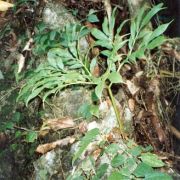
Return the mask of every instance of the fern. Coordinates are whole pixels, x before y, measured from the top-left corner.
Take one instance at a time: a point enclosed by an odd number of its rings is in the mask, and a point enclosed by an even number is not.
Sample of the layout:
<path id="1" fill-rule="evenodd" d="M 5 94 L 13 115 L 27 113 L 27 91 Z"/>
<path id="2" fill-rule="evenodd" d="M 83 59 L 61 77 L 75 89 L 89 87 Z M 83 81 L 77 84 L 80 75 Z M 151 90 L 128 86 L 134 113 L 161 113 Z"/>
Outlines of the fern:
<path id="1" fill-rule="evenodd" d="M 96 139 L 97 135 L 98 135 L 100 134 L 99 129 L 95 128 L 96 129 L 93 129 L 86 133 L 86 134 L 82 139 L 80 143 L 78 151 L 76 152 L 73 158 L 72 163 L 73 165 L 74 163 L 82 154 L 86 149 L 89 144 Z"/>
<path id="2" fill-rule="evenodd" d="M 102 57 L 96 56 L 91 61 L 88 47 L 84 53 L 80 47 L 80 42 L 81 38 L 88 34 L 90 31 L 85 27 L 75 24 L 74 25 L 70 24 L 66 26 L 64 31 L 60 33 L 60 46 L 50 49 L 47 54 L 47 63 L 36 70 L 25 86 L 23 88 L 18 98 L 25 99 L 26 104 L 37 96 L 41 96 L 44 102 L 47 97 L 52 94 L 55 94 L 59 91 L 68 86 L 75 85 L 90 85 L 94 87 L 96 95 L 100 100 L 104 89 L 108 89 L 110 95 L 111 93 L 111 85 L 119 83 L 119 84 L 123 83 L 123 79 L 120 73 L 120 71 L 124 64 L 129 63 L 133 63 L 142 58 L 148 59 L 151 50 L 161 45 L 166 40 L 164 36 L 162 35 L 167 28 L 169 23 L 161 25 L 153 31 L 147 31 L 147 27 L 152 17 L 158 12 L 163 9 L 161 4 L 158 5 L 153 7 L 149 12 L 145 12 L 144 8 L 141 9 L 139 14 L 131 21 L 130 30 L 130 34 L 121 35 L 122 28 L 128 20 L 122 22 L 120 26 L 115 31 L 116 8 L 113 10 L 110 24 L 106 16 L 102 25 L 102 31 L 95 28 L 91 30 L 91 33 L 96 39 L 94 46 L 99 46 L 103 48 L 100 54 L 105 56 L 107 67 L 104 68 L 105 72 L 99 77 L 94 77 L 93 72 L 94 68 L 99 64 L 98 60 Z M 124 46 L 128 47 L 128 53 L 124 54 L 120 53 L 120 49 Z M 113 101 L 113 97 L 109 98 Z M 117 112 L 115 116 L 119 116 Z"/>

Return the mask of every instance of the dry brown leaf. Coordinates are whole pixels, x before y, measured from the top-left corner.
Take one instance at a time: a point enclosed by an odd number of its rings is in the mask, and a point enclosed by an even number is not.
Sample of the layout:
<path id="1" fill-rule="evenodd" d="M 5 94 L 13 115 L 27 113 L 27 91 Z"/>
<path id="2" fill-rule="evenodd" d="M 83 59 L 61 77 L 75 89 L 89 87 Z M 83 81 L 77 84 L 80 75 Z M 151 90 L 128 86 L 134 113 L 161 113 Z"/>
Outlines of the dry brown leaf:
<path id="1" fill-rule="evenodd" d="M 42 128 L 39 132 L 38 136 L 40 137 L 44 137 L 49 133 L 49 129 L 43 129 L 42 131 Z"/>
<path id="2" fill-rule="evenodd" d="M 64 117 L 66 118 L 57 119 L 59 118 L 45 120 L 44 124 L 43 122 L 43 127 L 41 128 L 42 130 L 45 129 L 50 129 L 54 131 L 56 131 L 62 129 L 75 127 L 75 124 L 72 118 L 68 117 Z"/>
<path id="3" fill-rule="evenodd" d="M 135 85 L 135 83 L 134 83 L 129 80 L 127 80 L 126 83 L 129 90 L 132 95 L 134 95 L 138 92 L 140 88 Z"/>
<path id="4" fill-rule="evenodd" d="M 159 89 L 160 85 L 160 82 L 158 78 L 156 78 L 152 79 L 149 83 L 149 86 L 148 91 L 153 92 L 156 96 L 156 97 L 160 96 L 160 87 Z"/>
<path id="5" fill-rule="evenodd" d="M 129 99 L 128 101 L 128 105 L 131 112 L 134 112 L 135 106 L 135 100 L 133 99 Z"/>
<path id="6" fill-rule="evenodd" d="M 0 0 L 0 11 L 6 11 L 10 8 L 14 6 L 12 3 L 10 3 L 3 1 Z"/>
<path id="7" fill-rule="evenodd" d="M 72 118 L 66 117 L 67 118 L 57 119 L 59 118 L 52 119 L 48 119 L 43 121 L 43 124 L 40 129 L 39 136 L 42 137 L 46 136 L 49 132 L 49 130 L 57 131 L 58 130 L 67 128 L 71 128 L 75 127 L 75 124 Z"/>
<path id="8" fill-rule="evenodd" d="M 97 161 L 98 157 L 100 157 L 102 150 L 103 149 L 98 149 L 93 152 L 93 157 L 95 161 L 96 159 Z"/>
<path id="9" fill-rule="evenodd" d="M 76 138 L 72 137 L 69 136 L 65 138 L 64 139 L 58 140 L 54 142 L 41 145 L 38 146 L 36 150 L 37 153 L 43 154 L 47 153 L 47 152 L 52 150 L 58 146 L 61 147 L 66 146 L 66 145 L 74 143 L 75 139 Z"/>
<path id="10" fill-rule="evenodd" d="M 87 131 L 87 124 L 88 126 L 87 122 L 81 122 L 79 125 L 79 129 L 81 133 L 86 133 Z"/>
<path id="11" fill-rule="evenodd" d="M 23 54 L 19 54 L 18 63 L 18 73 L 17 71 L 18 75 L 22 70 L 24 68 L 25 62 L 25 56 L 24 58 Z"/>

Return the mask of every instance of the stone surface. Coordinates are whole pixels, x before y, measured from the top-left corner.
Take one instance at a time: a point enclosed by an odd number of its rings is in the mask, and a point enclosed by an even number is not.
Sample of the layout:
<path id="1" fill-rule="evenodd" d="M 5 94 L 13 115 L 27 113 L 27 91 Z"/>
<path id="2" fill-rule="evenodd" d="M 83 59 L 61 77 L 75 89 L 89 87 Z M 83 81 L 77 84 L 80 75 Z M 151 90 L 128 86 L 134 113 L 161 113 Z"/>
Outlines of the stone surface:
<path id="1" fill-rule="evenodd" d="M 49 109 L 49 106 L 46 106 L 45 109 L 46 113 L 45 114 L 45 118 L 60 118 L 64 117 L 69 116 L 73 118 L 79 118 L 78 111 L 80 107 L 83 103 L 87 103 L 91 101 L 91 92 L 84 88 L 80 88 L 76 90 L 68 89 L 67 89 L 61 92 L 55 96 L 54 97 L 52 100 L 53 107 Z"/>
<path id="2" fill-rule="evenodd" d="M 68 11 L 64 5 L 59 1 L 60 2 L 53 2 L 55 1 L 47 3 L 45 9 L 44 7 L 43 16 L 43 21 L 50 29 L 54 29 L 63 30 L 64 27 L 68 24 L 80 24 L 80 22 L 72 15 L 70 11 Z M 88 42 L 87 42 L 86 38 L 81 38 L 79 42 L 79 47 L 81 51 L 81 52 L 85 53 L 87 50 L 89 46 Z"/>
<path id="3" fill-rule="evenodd" d="M 43 21 L 47 24 L 49 28 L 54 29 L 58 28 L 63 29 L 65 25 L 69 24 L 70 23 L 74 23 L 78 21 L 74 19 L 76 18 L 60 3 L 56 2 L 49 2 L 48 4 L 47 2 L 45 9 L 44 7 L 43 16 Z"/>
<path id="4" fill-rule="evenodd" d="M 65 172 L 66 170 L 70 169 L 71 161 L 67 159 L 71 157 L 66 156 L 66 161 L 63 161 L 63 159 L 65 156 L 63 150 L 62 150 L 59 148 L 56 149 L 51 151 L 47 153 L 42 156 L 36 161 L 33 163 L 35 168 L 33 178 L 35 180 L 47 180 L 51 179 L 53 180 L 57 179 L 60 180 L 64 180 Z M 67 164 L 64 164 L 65 163 Z"/>

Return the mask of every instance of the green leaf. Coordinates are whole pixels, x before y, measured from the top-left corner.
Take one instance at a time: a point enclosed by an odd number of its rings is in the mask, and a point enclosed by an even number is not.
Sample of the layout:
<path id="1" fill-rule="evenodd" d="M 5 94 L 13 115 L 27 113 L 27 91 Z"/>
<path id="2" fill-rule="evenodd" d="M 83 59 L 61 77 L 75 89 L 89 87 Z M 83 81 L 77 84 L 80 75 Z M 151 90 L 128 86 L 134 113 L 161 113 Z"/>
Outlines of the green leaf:
<path id="1" fill-rule="evenodd" d="M 73 58 L 72 54 L 68 51 L 68 49 L 54 48 L 48 51 L 48 58 L 57 58 L 61 57 L 61 58 L 66 60 L 73 59 Z"/>
<path id="2" fill-rule="evenodd" d="M 98 118 L 99 118 L 99 106 L 97 105 L 91 105 L 89 110 L 92 115 Z"/>
<path id="3" fill-rule="evenodd" d="M 13 151 L 17 151 L 19 146 L 17 145 L 19 144 L 15 143 L 10 145 L 10 149 Z"/>
<path id="4" fill-rule="evenodd" d="M 58 31 L 54 30 L 50 32 L 50 40 L 54 40 L 57 32 Z"/>
<path id="5" fill-rule="evenodd" d="M 153 40 L 151 40 L 153 41 L 149 43 L 147 47 L 149 49 L 153 49 L 160 46 L 161 45 L 166 41 L 166 38 L 164 36 L 160 36 L 158 37 Z"/>
<path id="6" fill-rule="evenodd" d="M 79 63 L 77 63 L 68 67 L 70 68 L 68 69 L 78 69 L 83 67 L 83 65 Z"/>
<path id="7" fill-rule="evenodd" d="M 98 98 L 95 93 L 95 91 L 92 91 L 91 96 L 92 102 L 98 102 L 99 99 Z"/>
<path id="8" fill-rule="evenodd" d="M 13 114 L 12 121 L 15 122 L 19 122 L 21 117 L 21 113 L 20 112 L 16 112 Z"/>
<path id="9" fill-rule="evenodd" d="M 136 31 L 136 22 L 133 20 L 132 20 L 130 28 L 130 35 L 131 33 L 130 39 L 131 37 L 133 41 L 134 40 L 137 32 Z"/>
<path id="10" fill-rule="evenodd" d="M 77 151 L 74 155 L 72 162 L 73 165 L 74 163 L 82 154 L 86 149 L 89 144 L 96 139 L 97 135 L 98 135 L 100 134 L 99 129 L 95 128 L 96 129 L 93 129 L 87 132 L 86 134 L 82 139 L 79 145 L 79 149 Z"/>
<path id="11" fill-rule="evenodd" d="M 134 147 L 128 151 L 130 154 L 136 157 L 140 155 L 141 154 L 143 149 L 142 148 L 141 146 L 136 146 Z"/>
<path id="12" fill-rule="evenodd" d="M 120 154 L 116 155 L 112 160 L 111 163 L 112 167 L 116 168 L 124 164 L 126 160 L 126 157 L 124 155 Z"/>
<path id="13" fill-rule="evenodd" d="M 13 129 L 14 127 L 14 123 L 12 122 L 7 122 L 4 126 L 5 129 Z"/>
<path id="14" fill-rule="evenodd" d="M 108 41 L 108 37 L 101 31 L 96 28 L 93 28 L 91 32 L 91 33 L 95 38 L 99 40 Z"/>
<path id="15" fill-rule="evenodd" d="M 38 136 L 37 132 L 33 131 L 31 131 L 27 133 L 26 137 L 26 141 L 29 142 L 33 143 L 37 138 Z"/>
<path id="16" fill-rule="evenodd" d="M 123 83 L 123 80 L 121 75 L 119 74 L 121 73 L 115 72 L 111 72 L 109 75 L 108 79 L 113 83 Z"/>
<path id="17" fill-rule="evenodd" d="M 164 3 L 161 3 L 157 5 L 152 8 L 146 15 L 143 19 L 141 24 L 141 28 L 142 28 L 150 22 L 151 18 L 161 10 L 164 8 L 162 8 L 163 4 Z"/>
<path id="18" fill-rule="evenodd" d="M 94 14 L 90 14 L 89 16 L 88 14 L 87 21 L 94 23 L 95 22 L 99 22 L 99 21 L 98 17 Z"/>
<path id="19" fill-rule="evenodd" d="M 156 154 L 154 154 L 147 152 L 149 153 L 145 153 L 140 156 L 140 158 L 142 161 L 143 162 L 152 167 L 163 167 L 164 165 L 164 163 L 159 158 Z"/>
<path id="20" fill-rule="evenodd" d="M 166 180 L 173 180 L 173 179 L 170 175 L 160 172 L 155 172 L 153 173 L 147 174 L 144 179 L 145 180 L 161 180 L 159 179 Z"/>
<path id="21" fill-rule="evenodd" d="M 119 148 L 119 145 L 117 144 L 110 144 L 107 148 L 106 146 L 105 152 L 106 150 L 106 153 L 113 155 L 114 155 L 118 152 Z"/>
<path id="22" fill-rule="evenodd" d="M 51 95 L 51 94 L 55 94 L 58 90 L 61 90 L 60 85 L 61 87 L 61 85 L 59 82 L 57 87 L 52 89 L 52 90 L 46 92 L 43 96 L 42 102 L 44 103 L 47 97 Z M 62 87 L 63 87 L 64 86 L 62 86 Z"/>
<path id="23" fill-rule="evenodd" d="M 17 132 L 16 130 L 15 137 L 16 138 L 18 138 L 22 136 L 22 132 L 18 130 Z"/>
<path id="24" fill-rule="evenodd" d="M 45 87 L 41 87 L 36 89 L 32 92 L 31 93 L 28 97 L 26 101 L 26 107 L 28 105 L 29 101 L 36 97 L 41 93 L 44 88 Z"/>
<path id="25" fill-rule="evenodd" d="M 105 85 L 104 81 L 102 81 L 96 86 L 95 91 L 95 92 L 98 98 L 101 99 L 102 93 Z"/>
<path id="26" fill-rule="evenodd" d="M 139 164 L 138 165 L 133 174 L 137 177 L 145 177 L 145 175 L 150 174 L 154 171 L 152 167 L 142 162 Z"/>
<path id="27" fill-rule="evenodd" d="M 123 167 L 121 168 L 120 173 L 126 176 L 128 176 L 132 175 L 132 174 L 135 170 L 137 168 L 137 164 L 134 158 L 127 158 Z"/>
<path id="28" fill-rule="evenodd" d="M 90 72 L 93 73 L 97 63 L 97 57 L 96 57 L 92 59 L 90 65 Z"/>
<path id="29" fill-rule="evenodd" d="M 112 36 L 113 34 L 113 33 L 115 25 L 115 15 L 117 8 L 118 7 L 115 7 L 112 12 L 111 18 L 110 20 L 109 29 Z M 112 38 L 111 36 L 110 38 Z"/>
<path id="30" fill-rule="evenodd" d="M 153 147 L 150 145 L 149 145 L 144 148 L 144 152 L 148 152 L 153 151 Z"/>
<path id="31" fill-rule="evenodd" d="M 113 47 L 110 41 L 108 40 L 98 40 L 95 42 L 95 46 L 99 46 L 104 47 L 111 50 Z"/>
<path id="32" fill-rule="evenodd" d="M 79 34 L 79 39 L 89 34 L 90 33 L 90 29 L 88 29 L 88 28 L 83 26 L 80 31 Z"/>
<path id="33" fill-rule="evenodd" d="M 138 36 L 138 40 L 139 39 L 146 37 L 148 34 L 149 36 L 149 32 L 152 32 L 146 29 L 142 29 L 144 30 L 141 30 Z"/>
<path id="34" fill-rule="evenodd" d="M 90 109 L 91 105 L 89 103 L 85 103 L 81 105 L 78 111 L 78 115 L 79 114 L 85 118 L 85 119 L 89 119 L 93 116 L 92 115 L 90 111 Z"/>
<path id="35" fill-rule="evenodd" d="M 97 12 L 97 10 L 91 9 L 90 8 L 88 15 L 89 15 L 93 14 Z"/>
<path id="36" fill-rule="evenodd" d="M 59 69 L 57 68 L 61 69 L 64 69 L 64 65 L 62 59 L 60 57 L 56 58 L 48 57 L 49 64 L 55 68 Z"/>
<path id="37" fill-rule="evenodd" d="M 120 172 L 116 171 L 114 172 L 112 172 L 110 176 L 109 175 L 108 180 L 125 180 L 129 179 L 129 178 L 121 174 Z"/>
<path id="38" fill-rule="evenodd" d="M 108 50 L 105 50 L 101 51 L 101 54 L 108 57 L 109 58 L 111 56 L 112 52 Z"/>
<path id="39" fill-rule="evenodd" d="M 116 52 L 125 45 L 128 41 L 129 40 L 124 40 L 123 42 L 120 36 L 119 39 L 117 35 L 116 37 L 114 47 L 114 49 Z"/>
<path id="40" fill-rule="evenodd" d="M 98 179 L 103 177 L 104 175 L 107 171 L 109 165 L 106 163 L 102 164 L 101 164 L 99 168 L 98 166 L 98 169 L 96 171 L 96 175 L 98 178 Z"/>
<path id="41" fill-rule="evenodd" d="M 158 29 L 157 27 L 153 32 L 150 37 L 150 41 L 159 36 L 163 34 L 168 27 L 170 23 L 165 23 L 167 24 L 163 24 L 159 26 L 158 25 Z"/>
<path id="42" fill-rule="evenodd" d="M 142 8 L 138 11 L 136 12 L 138 13 L 136 17 L 137 30 L 139 30 L 141 22 L 142 22 L 143 16 L 145 12 L 145 8 L 144 7 Z"/>
<path id="43" fill-rule="evenodd" d="M 151 36 L 153 32 L 154 31 L 148 31 L 148 35 L 147 33 L 143 38 L 142 41 L 139 46 L 141 47 L 145 47 L 144 46 L 146 47 L 148 44 L 152 39 L 151 40 Z"/>
<path id="44" fill-rule="evenodd" d="M 107 17 L 105 17 L 102 25 L 102 29 L 104 33 L 108 36 L 109 36 L 109 32 L 108 21 Z"/>
<path id="45" fill-rule="evenodd" d="M 143 47 L 142 49 L 140 49 L 132 53 L 129 57 L 130 61 L 132 62 L 136 62 L 136 59 L 139 58 L 145 58 L 144 51 L 145 51 Z"/>

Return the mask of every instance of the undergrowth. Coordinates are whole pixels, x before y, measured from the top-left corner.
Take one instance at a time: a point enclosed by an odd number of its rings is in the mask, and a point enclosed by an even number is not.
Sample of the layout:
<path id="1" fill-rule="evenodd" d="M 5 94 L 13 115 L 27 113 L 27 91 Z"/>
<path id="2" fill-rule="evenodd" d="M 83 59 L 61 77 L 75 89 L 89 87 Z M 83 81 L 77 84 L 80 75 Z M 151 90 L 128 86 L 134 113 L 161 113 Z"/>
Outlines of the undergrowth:
<path id="1" fill-rule="evenodd" d="M 136 64 L 139 59 L 148 60 L 147 64 L 151 63 L 150 55 L 152 50 L 160 46 L 166 39 L 163 35 L 169 24 L 162 24 L 153 31 L 147 28 L 153 16 L 163 9 L 161 3 L 147 12 L 143 8 L 139 11 L 137 16 L 130 21 L 130 33 L 126 34 L 122 34 L 122 29 L 129 20 L 123 21 L 119 27 L 115 28 L 116 16 L 116 7 L 113 11 L 110 18 L 105 17 L 102 26 L 102 31 L 96 28 L 90 29 L 84 26 L 77 24 L 68 24 L 62 31 L 54 30 L 48 32 L 43 25 L 38 27 L 40 33 L 35 35 L 35 45 L 34 54 L 47 53 L 47 61 L 43 63 L 28 77 L 27 82 L 22 88 L 19 95 L 18 100 L 24 100 L 26 106 L 32 100 L 38 96 L 42 98 L 44 104 L 50 95 L 56 95 L 58 92 L 75 85 L 94 88 L 95 94 L 99 100 L 103 97 L 103 91 L 107 90 L 110 99 L 116 115 L 122 137 L 124 137 L 123 129 L 124 129 L 120 113 L 116 105 L 115 99 L 112 92 L 112 84 L 126 84 L 121 74 L 122 67 L 126 64 Z M 110 164 L 104 163 L 97 165 L 93 157 L 89 156 L 82 163 L 90 163 L 89 169 L 86 171 L 81 167 L 68 178 L 73 179 L 84 179 L 83 176 L 87 177 L 94 180 L 102 178 L 104 174 L 109 175 L 108 180 L 119 179 L 129 179 L 140 178 L 151 179 L 156 178 L 171 179 L 170 177 L 153 169 L 164 166 L 164 164 L 155 154 L 151 154 L 148 150 L 136 145 L 126 145 L 127 149 L 120 149 L 119 145 L 113 143 L 108 145 L 104 142 L 100 142 L 101 154 L 107 156 Z M 92 140 L 93 142 L 96 136 L 100 135 L 99 130 L 95 129 L 87 133 L 80 143 L 80 147 L 78 151 L 74 156 L 73 163 L 78 159 L 85 150 Z M 86 41 L 85 36 L 90 34 L 95 38 L 95 42 L 85 49 L 81 48 Z M 103 66 L 102 74 L 94 75 L 95 68 L 99 67 L 99 64 Z M 95 47 L 99 47 L 99 53 L 92 57 L 91 50 Z M 126 47 L 126 53 L 121 49 Z M 104 67 L 101 63 L 103 58 L 103 61 Z"/>
<path id="2" fill-rule="evenodd" d="M 131 22 L 129 34 L 121 35 L 121 32 L 124 25 L 128 20 L 124 20 L 115 32 L 116 10 L 115 8 L 113 11 L 109 21 L 106 16 L 102 25 L 102 31 L 96 28 L 90 30 L 83 26 L 76 24 L 68 24 L 62 32 L 59 32 L 59 38 L 56 43 L 53 44 L 54 48 L 50 49 L 52 44 L 50 40 L 54 40 L 57 35 L 57 31 L 52 31 L 46 35 L 42 35 L 40 39 L 37 35 L 35 39 L 39 45 L 43 44 L 47 38 L 49 39 L 45 46 L 40 46 L 45 49 L 49 48 L 47 55 L 47 62 L 39 66 L 29 78 L 27 82 L 20 92 L 18 99 L 24 99 L 27 106 L 32 99 L 38 96 L 42 96 L 42 101 L 45 102 L 46 98 L 52 94 L 56 94 L 65 88 L 75 85 L 91 86 L 94 87 L 96 95 L 100 100 L 104 89 L 107 89 L 114 108 L 121 132 L 123 133 L 123 124 L 120 118 L 111 89 L 112 85 L 125 83 L 120 73 L 120 71 L 124 64 L 129 63 L 135 63 L 138 59 L 142 58 L 150 60 L 148 57 L 151 50 L 161 45 L 165 41 L 165 37 L 161 34 L 168 28 L 169 23 L 161 25 L 153 31 L 147 30 L 147 26 L 154 15 L 163 8 L 161 3 L 153 8 L 147 13 L 145 11 L 143 7 Z M 93 45 L 84 52 L 83 53 L 80 44 L 84 39 L 82 38 L 89 33 L 96 39 Z M 94 69 L 99 64 L 99 60 L 103 55 L 105 57 L 107 66 L 104 73 L 100 74 L 97 78 L 93 73 Z M 97 46 L 97 47 L 103 47 L 99 54 L 98 54 L 90 60 L 90 49 Z M 122 53 L 121 50 L 124 46 L 128 46 L 128 53 L 126 54 Z M 37 47 L 39 51 L 39 46 L 37 46 Z"/>

